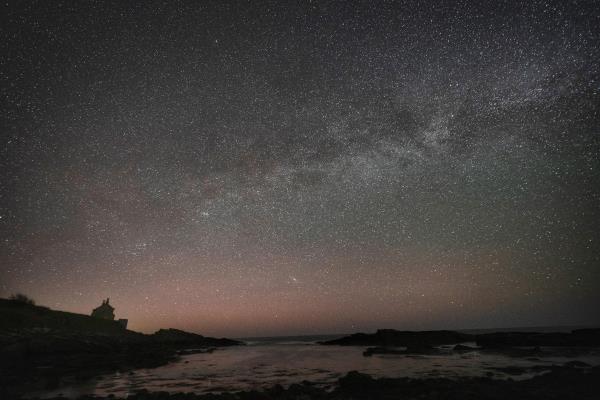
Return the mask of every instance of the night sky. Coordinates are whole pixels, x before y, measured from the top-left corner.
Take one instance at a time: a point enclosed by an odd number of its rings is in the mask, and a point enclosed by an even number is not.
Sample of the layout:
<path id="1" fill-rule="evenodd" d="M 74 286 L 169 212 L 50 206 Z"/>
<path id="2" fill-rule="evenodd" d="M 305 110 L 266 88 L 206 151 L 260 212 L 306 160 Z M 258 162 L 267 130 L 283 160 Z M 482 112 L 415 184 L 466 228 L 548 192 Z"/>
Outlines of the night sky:
<path id="1" fill-rule="evenodd" d="M 599 324 L 600 292 L 600 4 L 595 1 L 364 1 L 239 1 L 142 1 L 9 1 L 1 6 L 1 99 L 0 298 L 21 292 L 52 308 L 87 314 L 109 296 L 119 318 L 129 318 L 131 329 L 150 332 L 165 326 L 211 335 L 242 336 L 370 331 L 378 328 L 429 329 Z"/>

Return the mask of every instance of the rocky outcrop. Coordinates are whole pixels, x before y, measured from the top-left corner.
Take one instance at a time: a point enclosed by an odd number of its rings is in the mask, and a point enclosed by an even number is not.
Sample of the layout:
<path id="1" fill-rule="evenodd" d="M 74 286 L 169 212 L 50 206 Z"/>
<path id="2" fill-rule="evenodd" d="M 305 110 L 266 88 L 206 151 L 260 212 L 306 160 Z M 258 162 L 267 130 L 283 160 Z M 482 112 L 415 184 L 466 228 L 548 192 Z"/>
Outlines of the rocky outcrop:
<path id="1" fill-rule="evenodd" d="M 472 340 L 472 335 L 464 334 L 459 332 L 443 330 L 437 331 L 399 331 L 391 329 L 381 329 L 373 334 L 358 333 L 338 339 L 322 342 L 319 344 L 328 345 L 355 346 L 401 347 L 416 348 L 430 346 L 437 346 L 447 344 L 453 344 Z"/>
<path id="2" fill-rule="evenodd" d="M 176 329 L 161 329 L 148 337 L 152 340 L 152 341 L 165 344 L 177 345 L 179 347 L 186 346 L 209 347 L 225 347 L 230 346 L 243 345 L 243 342 L 225 338 L 215 338 L 207 337 L 197 334 L 191 333 Z"/>
<path id="3" fill-rule="evenodd" d="M 392 347 L 406 347 L 413 348 L 451 344 L 457 344 L 465 342 L 476 342 L 478 346 L 488 350 L 521 347 L 530 347 L 534 349 L 542 346 L 557 347 L 593 347 L 600 346 L 600 329 L 583 329 L 570 332 L 543 333 L 535 332 L 499 332 L 484 334 L 470 334 L 453 331 L 442 330 L 438 331 L 399 331 L 391 329 L 382 329 L 373 334 L 358 333 L 330 341 L 320 342 L 320 344 L 327 345 L 357 346 Z"/>

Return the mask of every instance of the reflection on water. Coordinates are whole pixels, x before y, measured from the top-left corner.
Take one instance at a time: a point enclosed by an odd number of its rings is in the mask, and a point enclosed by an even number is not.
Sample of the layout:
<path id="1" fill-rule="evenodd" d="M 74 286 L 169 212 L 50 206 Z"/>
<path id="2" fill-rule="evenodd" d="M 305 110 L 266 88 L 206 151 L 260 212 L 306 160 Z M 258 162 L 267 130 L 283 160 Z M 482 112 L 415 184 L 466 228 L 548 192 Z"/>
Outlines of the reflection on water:
<path id="1" fill-rule="evenodd" d="M 51 397 L 61 394 L 67 397 L 75 397 L 85 394 L 124 397 L 139 390 L 200 393 L 244 390 L 270 387 L 276 384 L 287 385 L 307 380 L 327 388 L 331 387 L 340 377 L 353 369 L 378 377 L 428 377 L 441 376 L 448 377 L 493 375 L 499 377 L 509 376 L 493 369 L 500 367 L 523 367 L 561 364 L 576 359 L 594 365 L 600 364 L 600 355 L 566 358 L 562 357 L 518 359 L 505 356 L 475 352 L 464 354 L 449 353 L 444 355 L 424 356 L 389 355 L 366 357 L 362 355 L 364 347 L 319 346 L 314 344 L 260 344 L 220 349 L 210 354 L 195 354 L 182 357 L 180 361 L 154 369 L 141 369 L 126 373 L 107 375 L 92 382 L 82 383 L 43 393 L 35 393 L 36 396 Z M 526 378 L 532 375 L 521 375 L 512 379 Z"/>

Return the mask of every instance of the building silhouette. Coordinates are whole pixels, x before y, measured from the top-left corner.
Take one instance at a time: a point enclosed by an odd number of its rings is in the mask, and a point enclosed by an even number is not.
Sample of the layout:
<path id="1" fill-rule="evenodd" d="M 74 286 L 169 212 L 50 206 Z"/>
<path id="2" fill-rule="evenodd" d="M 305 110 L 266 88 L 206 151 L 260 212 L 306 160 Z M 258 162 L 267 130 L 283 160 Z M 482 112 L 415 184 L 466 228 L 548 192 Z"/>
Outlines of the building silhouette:
<path id="1" fill-rule="evenodd" d="M 114 321 L 115 317 L 114 310 L 116 309 L 109 304 L 109 298 L 105 299 L 107 300 L 103 300 L 101 305 L 93 310 L 91 314 L 92 317 L 109 320 Z M 126 329 L 128 321 L 127 319 L 120 319 L 116 321 L 125 329 Z"/>

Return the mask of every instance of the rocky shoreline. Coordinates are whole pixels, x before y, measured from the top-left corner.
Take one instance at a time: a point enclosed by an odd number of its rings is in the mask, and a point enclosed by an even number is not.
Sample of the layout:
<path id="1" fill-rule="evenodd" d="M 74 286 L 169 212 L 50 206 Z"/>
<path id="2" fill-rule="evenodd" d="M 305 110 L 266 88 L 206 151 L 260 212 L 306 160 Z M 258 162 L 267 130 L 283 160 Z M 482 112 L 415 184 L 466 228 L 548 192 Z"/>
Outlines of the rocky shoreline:
<path id="1" fill-rule="evenodd" d="M 367 357 L 384 354 L 401 355 L 436 355 L 454 352 L 459 354 L 475 351 L 491 353 L 500 353 L 511 357 L 572 356 L 589 353 L 590 349 L 600 349 L 600 329 L 581 329 L 568 332 L 550 333 L 528 332 L 499 332 L 484 334 L 469 334 L 452 331 L 399 331 L 391 329 L 381 329 L 372 334 L 358 333 L 328 341 L 318 342 L 322 345 L 355 346 L 369 346 L 362 354 Z M 462 344 L 474 342 L 475 346 Z M 445 349 L 439 348 L 446 345 Z"/>
<path id="2" fill-rule="evenodd" d="M 439 399 L 454 400 L 486 399 L 497 400 L 510 398 L 529 400 L 556 399 L 596 399 L 600 393 L 600 367 L 581 367 L 574 365 L 570 366 L 552 368 L 550 372 L 527 380 L 515 381 L 510 379 L 504 380 L 485 378 L 464 378 L 458 379 L 436 378 L 419 379 L 401 378 L 384 378 L 376 379 L 368 375 L 353 371 L 340 378 L 335 388 L 330 391 L 317 387 L 311 382 L 304 382 L 285 388 L 279 385 L 263 391 L 247 391 L 230 393 L 210 394 L 175 393 L 139 391 L 128 396 L 128 400 L 270 400 L 278 399 L 289 400 L 332 400 L 355 399 L 414 399 L 435 400 Z M 77 400 L 113 400 L 114 397 L 81 396 Z"/>
<path id="3" fill-rule="evenodd" d="M 123 329 L 111 321 L 97 320 L 88 316 L 51 310 L 46 308 L 27 304 L 22 304 L 0 299 L 0 318 L 6 322 L 0 329 L 0 399 L 15 399 L 27 392 L 57 388 L 71 382 L 84 381 L 103 374 L 118 371 L 122 372 L 139 368 L 154 368 L 175 360 L 184 353 L 206 351 L 219 347 L 242 345 L 245 343 L 229 339 L 207 337 L 174 329 L 163 329 L 149 335 Z"/>
<path id="4" fill-rule="evenodd" d="M 6 323 L 0 330 L 0 399 L 14 399 L 38 390 L 50 390 L 115 371 L 125 372 L 132 369 L 157 367 L 175 360 L 182 355 L 211 352 L 218 347 L 242 345 L 240 341 L 212 338 L 173 329 L 162 329 L 150 335 L 143 334 L 119 328 L 110 321 L 99 321 L 87 316 L 54 311 L 46 308 L 12 303 L 2 300 L 0 304 L 0 315 Z M 444 378 L 375 378 L 355 371 L 339 378 L 333 390 L 326 390 L 321 386 L 306 381 L 286 388 L 275 386 L 268 390 L 213 394 L 170 393 L 141 391 L 127 397 L 134 400 L 151 399 L 248 399 L 393 399 L 397 398 L 442 399 L 500 399 L 509 398 L 530 399 L 597 398 L 600 393 L 600 367 L 593 367 L 577 360 L 561 366 L 540 366 L 525 370 L 521 367 L 505 367 L 504 373 L 515 376 L 528 372 L 537 374 L 533 378 L 519 381 L 495 379 L 491 377 L 450 379 Z M 583 329 L 565 333 L 504 332 L 488 334 L 469 334 L 452 331 L 432 331 L 418 332 L 383 329 L 371 334 L 358 333 L 319 344 L 323 345 L 364 346 L 364 356 L 375 356 L 388 354 L 410 354 L 433 355 L 450 352 L 461 354 L 474 351 L 497 352 L 513 357 L 528 357 L 532 360 L 541 355 L 572 356 L 597 351 L 600 344 L 600 329 Z M 101 399 L 101 397 L 83 396 L 80 400 Z"/>
<path id="5" fill-rule="evenodd" d="M 181 355 L 196 352 L 206 352 L 218 347 L 239 345 L 243 343 L 227 339 L 216 339 L 174 330 L 148 335 L 128 337 L 96 335 L 69 334 L 61 331 L 29 332 L 21 332 L 17 335 L 8 335 L 5 331 L 0 337 L 0 398 L 13 398 L 27 391 L 50 389 L 56 388 L 70 382 L 83 381 L 107 373 L 118 371 L 122 372 L 139 368 L 154 368 L 176 360 Z"/>

